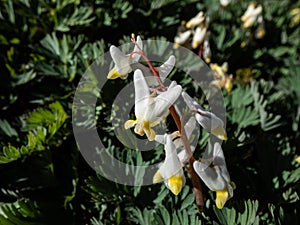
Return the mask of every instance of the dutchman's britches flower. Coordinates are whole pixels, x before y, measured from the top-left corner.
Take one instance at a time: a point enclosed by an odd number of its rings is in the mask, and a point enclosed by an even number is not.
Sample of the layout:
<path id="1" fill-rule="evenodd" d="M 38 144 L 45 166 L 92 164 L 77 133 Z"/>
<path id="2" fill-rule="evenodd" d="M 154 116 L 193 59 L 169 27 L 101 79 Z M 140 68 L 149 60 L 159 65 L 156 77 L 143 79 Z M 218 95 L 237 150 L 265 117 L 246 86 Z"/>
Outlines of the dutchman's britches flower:
<path id="1" fill-rule="evenodd" d="M 179 159 L 183 166 L 189 159 L 189 157 L 184 147 L 182 140 L 178 131 L 176 131 L 171 134 L 172 140 L 177 152 L 177 155 Z M 192 134 L 196 127 L 196 121 L 194 117 L 191 117 L 185 125 L 184 127 L 187 138 L 189 141 L 190 144 L 193 140 L 192 139 L 194 138 Z M 165 141 L 165 136 L 163 135 L 156 135 L 155 140 L 156 141 L 162 144 L 166 144 Z M 193 153 L 195 149 L 195 147 L 191 145 L 191 149 Z"/>
<path id="2" fill-rule="evenodd" d="M 153 179 L 153 183 L 157 183 L 162 181 L 163 180 L 168 188 L 170 189 L 173 194 L 178 195 L 182 189 L 185 183 L 185 178 L 183 170 L 179 159 L 177 155 L 176 147 L 172 141 L 172 139 L 171 135 L 166 134 L 164 135 L 165 151 L 165 159 L 154 176 Z"/>
<path id="3" fill-rule="evenodd" d="M 235 187 L 234 183 L 230 181 L 230 176 L 227 169 L 224 155 L 220 144 L 217 141 L 214 145 L 212 154 L 206 153 L 205 158 L 200 161 L 194 161 L 193 166 L 195 171 L 203 181 L 209 189 L 216 192 L 216 204 L 217 208 L 222 209 L 224 206 L 227 200 L 233 197 L 233 190 Z"/>
<path id="4" fill-rule="evenodd" d="M 174 43 L 174 48 L 178 48 L 180 46 L 178 45 L 183 45 L 189 38 L 191 36 L 192 32 L 191 30 L 186 30 L 188 31 L 185 31 L 181 33 L 177 34 L 179 35 L 175 37 L 174 39 L 175 45 Z"/>
<path id="5" fill-rule="evenodd" d="M 209 18 L 205 16 L 203 12 L 201 11 L 194 17 L 188 21 L 185 25 L 185 29 L 180 29 L 180 31 L 174 39 L 175 45 L 174 43 L 174 48 L 178 48 L 180 44 L 181 45 L 184 45 L 190 38 L 191 35 L 192 37 L 192 43 L 188 43 L 192 46 L 191 47 L 195 49 L 201 45 L 204 41 L 207 31 L 209 22 Z M 184 24 L 180 25 L 183 26 L 183 25 Z"/>
<path id="6" fill-rule="evenodd" d="M 205 110 L 192 98 L 186 93 L 182 91 L 182 96 L 188 107 L 192 110 L 196 111 L 195 117 L 198 123 L 207 131 L 211 133 L 220 139 L 225 140 L 227 140 L 227 135 L 225 130 L 223 121 L 214 114 Z"/>
<path id="7" fill-rule="evenodd" d="M 203 12 L 201 10 L 197 15 L 188 21 L 186 25 L 187 28 L 191 28 L 197 26 L 198 26 L 205 20 L 205 16 Z"/>
<path id="8" fill-rule="evenodd" d="M 141 55 L 134 52 L 139 52 L 139 50 L 138 45 L 141 49 L 143 48 L 143 44 L 141 39 L 140 36 L 137 36 L 137 45 L 135 45 L 134 49 L 132 54 L 126 55 L 119 49 L 113 45 L 110 48 L 110 53 L 113 60 L 115 64 L 114 68 L 110 71 L 107 77 L 109 79 L 115 79 L 117 78 L 126 79 L 129 73 L 133 71 L 131 64 L 136 63 L 140 59 Z"/>
<path id="9" fill-rule="evenodd" d="M 212 55 L 209 42 L 208 37 L 210 36 L 207 34 L 206 33 L 205 38 L 203 44 L 203 59 L 204 59 L 206 63 L 210 63 L 211 61 L 211 57 Z"/>
<path id="10" fill-rule="evenodd" d="M 263 9 L 261 5 L 258 5 L 256 8 L 256 3 L 254 2 L 250 2 L 248 7 L 244 14 L 241 18 L 241 19 L 243 23 L 243 27 L 246 28 L 253 26 L 253 25 L 257 20 L 258 18 L 261 14 Z"/>
<path id="11" fill-rule="evenodd" d="M 207 27 L 205 26 L 200 26 L 196 28 L 194 36 L 193 35 L 192 48 L 196 49 L 194 48 L 196 48 L 201 44 L 203 43 L 207 30 Z"/>
<path id="12" fill-rule="evenodd" d="M 135 99 L 135 112 L 136 120 L 128 120 L 124 125 L 126 130 L 132 127 L 135 127 L 134 132 L 142 136 L 143 136 L 145 133 L 150 142 L 155 139 L 156 132 L 151 128 L 157 125 L 163 120 L 165 119 L 169 112 L 169 107 L 174 104 L 174 103 L 180 95 L 182 90 L 181 86 L 176 84 L 175 82 L 172 82 L 166 91 L 156 96 L 156 92 L 151 94 L 145 78 L 142 73 L 138 68 L 134 73 Z"/>

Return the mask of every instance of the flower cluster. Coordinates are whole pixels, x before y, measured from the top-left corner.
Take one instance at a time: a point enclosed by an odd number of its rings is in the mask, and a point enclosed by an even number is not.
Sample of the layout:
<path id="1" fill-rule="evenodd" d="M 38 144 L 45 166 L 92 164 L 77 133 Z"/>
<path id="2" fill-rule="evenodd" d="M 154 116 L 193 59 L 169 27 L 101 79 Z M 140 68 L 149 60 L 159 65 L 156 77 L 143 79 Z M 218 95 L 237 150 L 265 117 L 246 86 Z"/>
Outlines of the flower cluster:
<path id="1" fill-rule="evenodd" d="M 220 66 L 215 63 L 210 64 L 210 68 L 215 72 L 214 75 L 215 81 L 214 81 L 211 83 L 221 88 L 225 88 L 228 92 L 231 92 L 233 85 L 233 76 L 232 74 L 228 75 L 227 73 L 228 69 L 228 64 L 229 63 L 225 62 Z"/>
<path id="2" fill-rule="evenodd" d="M 257 2 L 250 2 L 244 14 L 242 15 L 241 20 L 243 22 L 242 26 L 246 29 L 252 29 L 252 31 L 247 31 L 246 33 L 246 37 L 250 37 L 253 32 L 253 34 L 255 39 L 261 39 L 265 36 L 266 30 L 265 32 L 265 27 L 263 18 L 262 13 L 263 9 L 261 5 L 256 3 Z M 241 46 L 242 47 L 243 47 L 248 43 L 244 42 L 243 42 Z"/>
<path id="3" fill-rule="evenodd" d="M 134 132 L 141 136 L 145 135 L 149 141 L 155 141 L 164 145 L 165 156 L 164 162 L 159 165 L 158 169 L 153 178 L 153 183 L 157 183 L 163 181 L 167 187 L 173 194 L 178 195 L 185 184 L 186 179 L 184 172 L 185 164 L 189 163 L 191 168 L 187 171 L 194 170 L 198 176 L 196 179 L 201 178 L 209 189 L 216 192 L 216 204 L 218 208 L 222 208 L 228 199 L 233 196 L 233 186 L 230 180 L 229 174 L 226 167 L 224 155 L 219 143 L 215 144 L 212 154 L 207 149 L 204 154 L 204 158 L 197 161 L 192 157 L 196 147 L 191 144 L 192 134 L 195 130 L 198 123 L 207 131 L 218 138 L 223 140 L 227 139 L 223 121 L 214 114 L 204 109 L 191 97 L 187 93 L 182 91 L 182 87 L 174 81 L 167 86 L 163 82 L 168 74 L 170 73 L 175 64 L 175 57 L 171 56 L 164 64 L 159 67 L 153 67 L 149 60 L 142 50 L 143 44 L 139 36 L 136 41 L 133 34 L 132 40 L 135 45 L 133 52 L 127 55 L 122 52 L 115 46 L 111 46 L 110 52 L 115 65 L 108 75 L 108 79 L 127 78 L 130 72 L 134 71 L 133 78 L 135 93 L 135 119 L 126 121 L 124 125 L 125 129 L 133 128 Z M 159 124 L 166 119 L 170 112 L 176 124 L 178 129 L 172 133 L 157 134 L 154 128 Z M 185 116 L 180 117 L 173 104 L 174 105 L 181 95 L 190 110 L 183 115 L 193 114 L 186 123 Z M 195 19 L 188 22 L 188 27 L 197 26 L 202 22 L 199 14 Z M 145 59 L 149 67 L 138 62 L 141 56 Z"/>
<path id="4" fill-rule="evenodd" d="M 174 39 L 175 45 L 174 43 L 174 48 L 176 48 L 181 45 L 185 46 L 189 48 L 190 46 L 194 49 L 197 49 L 199 46 L 202 52 L 203 50 L 203 57 L 208 64 L 210 61 L 211 56 L 211 52 L 209 42 L 209 34 L 208 29 L 209 21 L 209 17 L 205 16 L 203 12 L 201 10 L 196 16 L 190 19 L 187 23 L 184 21 L 182 22 L 182 26 L 179 28 L 177 36 Z"/>

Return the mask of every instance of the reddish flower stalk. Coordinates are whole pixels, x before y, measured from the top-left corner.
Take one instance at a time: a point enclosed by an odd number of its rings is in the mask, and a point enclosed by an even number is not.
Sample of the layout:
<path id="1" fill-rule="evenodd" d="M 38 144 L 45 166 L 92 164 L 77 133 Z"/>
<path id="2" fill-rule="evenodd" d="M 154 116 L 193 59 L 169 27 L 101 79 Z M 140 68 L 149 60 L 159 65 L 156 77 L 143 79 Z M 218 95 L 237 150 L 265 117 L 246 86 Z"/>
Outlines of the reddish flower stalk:
<path id="1" fill-rule="evenodd" d="M 204 201 L 200 179 L 193 167 L 193 164 L 195 160 L 185 131 L 182 122 L 174 106 L 172 105 L 169 109 L 175 123 L 179 132 L 186 151 L 189 157 L 189 164 L 190 166 L 188 170 L 187 170 L 191 177 L 196 204 L 199 210 L 202 210 L 204 205 Z M 144 53 L 140 47 L 137 43 L 135 39 L 135 37 L 132 33 L 132 42 L 138 47 L 139 51 L 140 52 L 133 52 L 130 54 L 140 54 L 144 59 L 155 77 L 156 77 L 161 89 L 164 91 L 168 90 L 161 80 L 158 72 L 154 67 L 149 59 Z"/>

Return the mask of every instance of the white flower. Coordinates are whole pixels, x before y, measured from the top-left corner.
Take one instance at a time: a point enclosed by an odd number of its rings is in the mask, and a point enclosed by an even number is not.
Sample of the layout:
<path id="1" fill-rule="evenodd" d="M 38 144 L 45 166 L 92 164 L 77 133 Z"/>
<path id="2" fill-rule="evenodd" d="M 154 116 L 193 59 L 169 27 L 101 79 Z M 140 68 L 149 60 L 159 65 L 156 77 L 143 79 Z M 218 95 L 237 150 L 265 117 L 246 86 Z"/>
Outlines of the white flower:
<path id="1" fill-rule="evenodd" d="M 260 5 L 259 4 L 256 8 L 256 3 L 254 2 L 250 2 L 248 7 L 244 14 L 241 18 L 241 19 L 244 23 L 243 22 L 243 27 L 246 28 L 253 26 L 253 25 L 257 20 L 257 18 L 261 15 L 262 11 L 262 6 Z"/>
<path id="2" fill-rule="evenodd" d="M 208 38 L 205 38 L 203 45 L 203 57 L 206 63 L 210 63 L 211 61 L 211 57 L 212 55 L 209 42 Z"/>
<path id="3" fill-rule="evenodd" d="M 133 70 L 131 66 L 131 64 L 136 63 L 140 59 L 141 55 L 134 53 L 131 55 L 125 55 L 123 52 L 113 45 L 110 48 L 110 53 L 113 60 L 115 64 L 114 68 L 110 71 L 107 77 L 109 79 L 115 79 L 120 77 L 122 79 L 126 79 L 129 73 Z M 143 44 L 141 39 L 140 36 L 137 36 L 137 45 L 135 45 L 133 52 L 138 52 L 139 50 L 138 45 L 141 49 L 143 48 Z"/>
<path id="4" fill-rule="evenodd" d="M 191 36 L 192 32 L 191 30 L 187 30 L 187 31 L 180 33 L 174 38 L 175 45 L 173 46 L 176 48 L 180 45 L 184 44 L 189 38 Z"/>
<path id="5" fill-rule="evenodd" d="M 172 140 L 177 152 L 177 155 L 181 163 L 184 164 L 188 161 L 189 157 L 184 147 L 182 140 L 178 131 L 171 133 Z M 192 134 L 196 127 L 196 121 L 194 117 L 191 117 L 185 125 L 184 127 L 187 138 L 191 144 L 192 140 L 194 138 Z M 163 144 L 165 144 L 165 140 L 164 135 L 156 135 L 155 140 L 160 143 Z M 191 145 L 191 149 L 193 153 L 195 149 L 195 147 Z"/>
<path id="6" fill-rule="evenodd" d="M 206 111 L 192 98 L 186 93 L 182 91 L 182 96 L 184 100 L 190 109 L 195 111 L 197 112 L 195 116 L 195 117 L 197 121 L 206 131 L 210 132 L 214 135 L 220 139 L 225 140 L 227 140 L 227 135 L 225 130 L 223 121 L 214 114 L 210 112 Z"/>
<path id="7" fill-rule="evenodd" d="M 231 0 L 220 0 L 220 4 L 224 7 L 226 7 L 229 3 L 230 5 Z"/>
<path id="8" fill-rule="evenodd" d="M 204 13 L 201 10 L 198 14 L 187 22 L 186 27 L 189 28 L 197 26 L 201 24 L 205 19 Z"/>
<path id="9" fill-rule="evenodd" d="M 169 107 L 174 104 L 174 103 L 180 95 L 182 89 L 180 85 L 176 85 L 176 83 L 172 82 L 167 91 L 163 92 L 157 96 L 154 96 L 155 93 L 151 94 L 145 78 L 142 73 L 138 68 L 134 73 L 135 99 L 135 112 L 136 120 L 128 120 L 124 125 L 126 130 L 135 126 L 134 132 L 142 136 L 145 134 L 151 142 L 155 137 L 155 131 L 151 128 L 158 124 L 164 119 L 165 119 L 169 112 Z"/>
<path id="10" fill-rule="evenodd" d="M 216 192 L 216 205 L 219 209 L 223 208 L 227 200 L 233 196 L 233 190 L 235 187 L 234 183 L 230 181 L 230 176 L 227 169 L 224 155 L 220 143 L 216 142 L 213 149 L 212 156 L 208 152 L 205 158 L 200 161 L 194 161 L 193 166 L 195 171 L 203 181 L 209 189 Z"/>
<path id="11" fill-rule="evenodd" d="M 203 43 L 207 30 L 207 27 L 205 26 L 200 26 L 196 28 L 193 38 L 192 44 L 192 48 L 196 49 L 199 45 Z"/>
<path id="12" fill-rule="evenodd" d="M 172 141 L 172 139 L 171 135 L 166 134 L 164 135 L 165 151 L 165 159 L 154 176 L 153 179 L 153 183 L 157 183 L 163 180 L 168 188 L 172 191 L 173 194 L 178 195 L 182 189 L 185 183 L 185 178 L 181 164 L 179 159 L 177 155 L 176 147 Z"/>

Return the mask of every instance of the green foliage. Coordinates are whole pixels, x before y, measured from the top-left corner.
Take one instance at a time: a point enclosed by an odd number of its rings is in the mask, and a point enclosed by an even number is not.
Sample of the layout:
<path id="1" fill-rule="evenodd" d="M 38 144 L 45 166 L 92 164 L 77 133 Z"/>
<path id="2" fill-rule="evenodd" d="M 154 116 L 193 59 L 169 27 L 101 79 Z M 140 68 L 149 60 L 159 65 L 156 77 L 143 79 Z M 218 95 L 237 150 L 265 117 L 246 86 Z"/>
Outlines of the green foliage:
<path id="1" fill-rule="evenodd" d="M 262 39 L 256 39 L 253 34 L 255 28 L 243 29 L 240 18 L 246 10 L 249 1 L 234 0 L 226 7 L 220 7 L 219 0 L 189 1 L 159 0 L 155 1 L 53 0 L 2 0 L 0 4 L 0 61 L 1 65 L 0 104 L 0 225 L 85 224 L 101 225 L 106 224 L 164 224 L 168 225 L 187 224 L 206 224 L 211 225 L 224 224 L 299 224 L 300 168 L 295 158 L 300 155 L 299 129 L 300 119 L 300 28 L 299 23 L 293 26 L 291 10 L 300 6 L 300 1 L 261 1 L 266 32 Z M 231 178 L 237 186 L 233 196 L 221 211 L 215 207 L 215 195 L 203 185 L 203 193 L 206 199 L 204 210 L 199 212 L 194 203 L 194 195 L 189 180 L 180 194 L 176 197 L 162 184 L 147 186 L 128 186 L 115 183 L 95 173 L 84 160 L 74 139 L 71 120 L 73 97 L 79 81 L 88 67 L 94 62 L 102 66 L 105 62 L 104 53 L 108 51 L 111 44 L 117 45 L 128 42 L 131 33 L 140 34 L 144 40 L 151 39 L 173 42 L 174 38 L 182 20 L 187 21 L 202 9 L 210 18 L 210 44 L 212 52 L 212 63 L 228 62 L 229 68 L 228 74 L 233 74 L 233 88 L 231 92 L 223 91 L 227 112 L 227 126 L 228 140 L 222 145 Z M 103 81 L 91 76 L 92 82 L 82 83 L 81 92 L 92 93 L 97 99 L 97 107 L 81 109 L 84 115 L 97 115 L 84 121 L 74 121 L 89 129 L 96 127 L 108 152 L 121 161 L 127 163 L 124 175 L 133 176 L 138 184 L 143 179 L 144 169 L 134 171 L 133 166 L 155 164 L 163 159 L 162 145 L 155 145 L 153 151 L 141 152 L 124 148 L 123 144 L 114 135 L 121 131 L 111 126 L 111 102 L 116 92 L 123 84 L 117 80 L 105 85 L 103 91 L 99 92 L 98 85 Z M 181 71 L 174 70 L 168 78 L 176 80 L 187 91 L 193 94 L 206 107 L 207 101 L 199 85 Z M 201 131 L 195 156 L 201 157 L 208 140 L 208 133 Z M 180 67 L 190 61 L 187 71 L 197 70 L 194 57 L 188 56 L 184 59 L 179 55 L 175 55 Z M 159 56 L 171 54 L 161 46 L 154 46 Z"/>

